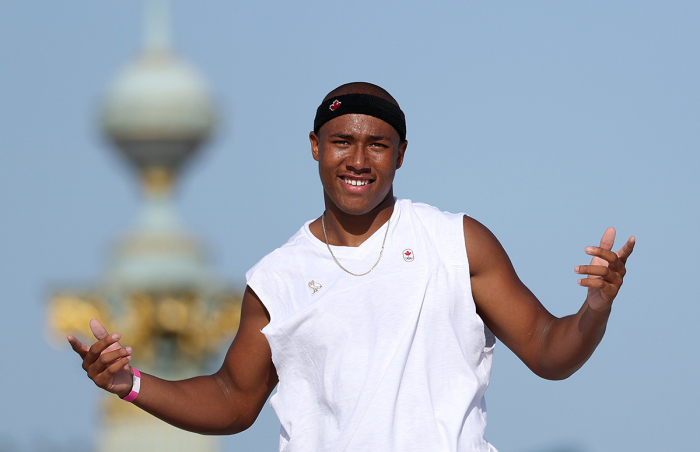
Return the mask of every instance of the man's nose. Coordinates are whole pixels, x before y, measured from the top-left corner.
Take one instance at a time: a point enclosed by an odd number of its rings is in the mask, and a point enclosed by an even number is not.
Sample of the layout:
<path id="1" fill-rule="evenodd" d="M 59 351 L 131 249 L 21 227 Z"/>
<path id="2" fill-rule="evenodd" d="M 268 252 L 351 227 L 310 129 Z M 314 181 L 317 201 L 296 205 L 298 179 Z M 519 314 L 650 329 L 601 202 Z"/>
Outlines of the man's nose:
<path id="1" fill-rule="evenodd" d="M 369 163 L 365 147 L 358 143 L 352 147 L 352 152 L 347 161 L 348 169 L 356 171 L 369 171 Z"/>

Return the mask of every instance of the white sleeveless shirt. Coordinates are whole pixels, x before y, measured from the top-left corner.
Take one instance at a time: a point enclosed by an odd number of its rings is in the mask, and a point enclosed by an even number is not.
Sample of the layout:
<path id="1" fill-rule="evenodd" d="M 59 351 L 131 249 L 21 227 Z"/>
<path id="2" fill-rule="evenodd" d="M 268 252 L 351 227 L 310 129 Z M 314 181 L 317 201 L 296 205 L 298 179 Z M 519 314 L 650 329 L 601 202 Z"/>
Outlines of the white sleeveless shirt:
<path id="1" fill-rule="evenodd" d="M 341 451 L 496 451 L 484 438 L 486 411 L 484 393 L 489 383 L 495 338 L 475 311 L 463 230 L 463 214 L 449 214 L 428 205 L 397 199 L 391 218 L 383 257 L 372 273 L 359 277 L 348 274 L 335 263 L 326 246 L 309 231 L 310 220 L 285 245 L 266 256 L 246 274 L 247 282 L 268 310 L 272 321 L 262 330 L 268 340 L 280 383 L 270 402 L 281 423 L 280 452 Z M 331 247 L 342 266 L 355 273 L 365 272 L 376 262 L 387 228 L 386 224 L 358 247 Z"/>

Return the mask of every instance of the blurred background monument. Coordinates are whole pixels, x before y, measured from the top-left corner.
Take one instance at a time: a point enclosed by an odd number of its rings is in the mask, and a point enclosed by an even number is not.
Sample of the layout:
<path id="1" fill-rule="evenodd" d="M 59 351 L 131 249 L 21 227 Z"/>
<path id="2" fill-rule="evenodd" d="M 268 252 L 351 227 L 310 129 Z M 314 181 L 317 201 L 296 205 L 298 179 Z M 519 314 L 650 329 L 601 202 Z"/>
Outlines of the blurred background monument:
<path id="1" fill-rule="evenodd" d="M 167 379 L 187 378 L 204 372 L 209 359 L 218 355 L 237 330 L 240 312 L 240 296 L 218 278 L 208 264 L 203 244 L 187 231 L 176 214 L 173 197 L 173 188 L 182 167 L 212 132 L 216 122 L 216 107 L 205 81 L 191 65 L 175 54 L 171 47 L 169 8 L 168 0 L 145 0 L 145 48 L 116 78 L 103 100 L 100 121 L 104 132 L 139 174 L 143 191 L 143 205 L 135 226 L 116 242 L 104 280 L 91 287 L 58 289 L 53 292 L 48 307 L 49 328 L 54 341 L 65 342 L 66 333 L 76 334 L 90 343 L 93 339 L 88 324 L 90 318 L 99 318 L 110 331 L 120 331 L 123 344 L 134 348 L 133 366 Z M 105 394 L 102 398 L 102 427 L 96 438 L 95 449 L 101 451 L 122 451 L 128 449 L 182 451 L 212 451 L 220 449 L 218 438 L 181 431 L 158 420 L 113 395 Z"/>

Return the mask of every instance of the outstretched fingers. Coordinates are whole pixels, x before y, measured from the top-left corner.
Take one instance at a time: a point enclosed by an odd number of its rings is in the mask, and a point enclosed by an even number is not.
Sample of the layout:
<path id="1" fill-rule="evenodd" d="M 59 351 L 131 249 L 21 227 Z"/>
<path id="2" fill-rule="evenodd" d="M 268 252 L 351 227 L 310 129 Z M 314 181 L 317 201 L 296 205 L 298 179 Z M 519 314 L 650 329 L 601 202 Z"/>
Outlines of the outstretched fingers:
<path id="1" fill-rule="evenodd" d="M 102 353 L 109 347 L 118 342 L 120 338 L 119 333 L 114 333 L 101 339 L 92 345 L 89 349 L 87 353 L 84 358 L 83 367 L 87 372 L 92 365 L 96 362 Z"/>
<path id="2" fill-rule="evenodd" d="M 73 350 L 78 353 L 80 357 L 84 359 L 87 354 L 89 350 L 89 347 L 78 340 L 75 336 L 71 335 L 67 335 L 67 339 Z"/>
<path id="3" fill-rule="evenodd" d="M 585 253 L 593 257 L 590 267 L 593 266 L 606 266 L 615 271 L 624 273 L 624 262 L 620 259 L 616 253 L 602 247 L 589 246 L 585 248 Z"/>
<path id="4" fill-rule="evenodd" d="M 608 265 L 610 268 L 624 276 L 626 272 L 625 265 L 628 258 L 633 251 L 636 240 L 634 236 L 630 237 L 624 245 L 616 252 L 611 252 L 612 244 L 609 240 L 614 237 L 614 228 L 609 228 L 604 235 L 601 241 L 601 246 L 597 247 L 592 246 L 586 247 L 585 252 L 593 257 L 590 265 Z M 612 230 L 612 235 L 608 232 Z"/>
<path id="5" fill-rule="evenodd" d="M 609 267 L 594 265 L 582 265 L 575 268 L 576 273 L 583 275 L 588 275 L 588 279 L 599 279 L 612 284 L 616 283 L 621 284 L 622 282 L 622 277 L 620 274 Z"/>
<path id="6" fill-rule="evenodd" d="M 131 360 L 131 356 L 126 349 L 121 349 L 100 356 L 96 363 L 92 366 L 88 372 L 88 376 L 92 379 L 97 386 L 105 388 L 112 380 L 115 374 L 126 367 Z"/>
<path id="7" fill-rule="evenodd" d="M 612 250 L 612 249 L 616 235 L 616 230 L 612 227 L 607 228 L 602 237 L 599 246 L 604 249 L 608 250 Z"/>
<path id="8" fill-rule="evenodd" d="M 587 299 L 589 306 L 597 310 L 608 309 L 619 291 L 626 273 L 626 261 L 634 248 L 635 238 L 631 237 L 618 252 L 612 252 L 616 231 L 612 228 L 608 228 L 603 235 L 599 246 L 587 246 L 585 252 L 592 257 L 590 265 L 583 265 L 575 267 L 575 272 L 581 275 L 586 275 L 586 278 L 578 280 L 578 285 L 589 288 Z"/>
<path id="9" fill-rule="evenodd" d="M 632 235 L 627 241 L 620 250 L 616 253 L 620 260 L 624 263 L 626 263 L 627 259 L 633 251 L 636 242 L 636 238 Z"/>
<path id="10" fill-rule="evenodd" d="M 622 277 L 617 273 L 605 267 L 597 266 L 580 266 L 576 268 L 576 272 L 580 274 L 585 274 L 589 277 L 577 280 L 579 285 L 591 289 L 596 289 L 603 293 L 605 301 L 614 299 L 622 284 Z"/>
<path id="11" fill-rule="evenodd" d="M 97 341 L 89 347 L 81 342 L 74 335 L 68 335 L 67 338 L 73 350 L 82 357 L 82 368 L 86 371 L 89 378 L 98 386 L 108 391 L 119 395 L 123 397 L 129 393 L 132 383 L 132 372 L 130 365 L 132 351 L 131 347 L 123 347 L 119 342 L 121 336 L 118 332 L 110 334 L 102 324 L 96 319 L 92 319 L 89 325 Z"/>
<path id="12" fill-rule="evenodd" d="M 92 332 L 96 339 L 100 340 L 106 338 L 109 334 L 106 329 L 98 319 L 94 318 L 90 320 L 89 325 Z"/>

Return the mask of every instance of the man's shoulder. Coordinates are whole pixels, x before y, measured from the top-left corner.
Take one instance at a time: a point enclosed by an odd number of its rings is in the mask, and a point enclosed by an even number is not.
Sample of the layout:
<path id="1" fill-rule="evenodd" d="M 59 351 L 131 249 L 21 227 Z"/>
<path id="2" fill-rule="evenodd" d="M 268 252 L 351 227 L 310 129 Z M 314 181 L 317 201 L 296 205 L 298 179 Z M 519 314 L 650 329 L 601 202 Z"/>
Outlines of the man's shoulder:
<path id="1" fill-rule="evenodd" d="M 419 220 L 431 229 L 447 227 L 451 227 L 456 223 L 461 222 L 463 217 L 467 214 L 461 212 L 457 213 L 446 211 L 429 204 L 421 202 L 416 202 L 406 199 L 397 200 L 397 205 L 400 205 L 401 210 L 407 210 Z"/>
<path id="2" fill-rule="evenodd" d="M 413 202 L 409 200 L 399 200 L 401 215 L 410 218 L 413 230 L 422 231 L 424 241 L 436 250 L 442 262 L 451 265 L 467 265 L 463 223 L 465 214 L 446 211 L 432 205 L 420 202 Z"/>
<path id="3" fill-rule="evenodd" d="M 289 238 L 287 242 L 270 252 L 257 262 L 247 273 L 251 273 L 263 267 L 278 267 L 282 264 L 291 263 L 299 259 L 304 252 L 315 248 L 308 237 L 308 224 L 312 221 L 310 220 L 303 225 L 296 233 Z"/>

